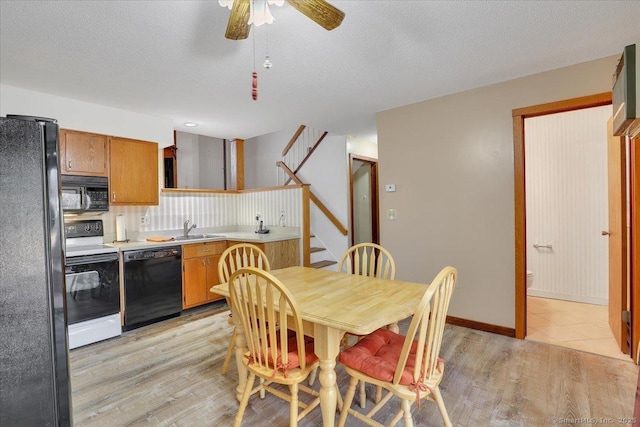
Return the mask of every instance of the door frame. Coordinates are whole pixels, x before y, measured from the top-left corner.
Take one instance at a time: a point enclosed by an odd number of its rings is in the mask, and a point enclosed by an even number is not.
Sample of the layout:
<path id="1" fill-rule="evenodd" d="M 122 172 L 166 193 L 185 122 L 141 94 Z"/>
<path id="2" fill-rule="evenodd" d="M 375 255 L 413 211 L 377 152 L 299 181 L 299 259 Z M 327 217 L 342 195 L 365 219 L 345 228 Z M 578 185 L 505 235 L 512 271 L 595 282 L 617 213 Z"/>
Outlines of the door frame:
<path id="1" fill-rule="evenodd" d="M 630 316 L 631 328 L 628 339 L 631 347 L 630 352 L 630 356 L 636 363 L 640 362 L 640 348 L 637 337 L 640 326 L 640 315 L 635 311 L 635 307 L 640 306 L 640 292 L 637 292 L 638 274 L 637 266 L 640 265 L 640 238 L 639 234 L 636 230 L 636 224 L 640 224 L 640 134 L 635 137 L 630 139 L 629 145 L 629 189 L 630 217 L 629 262 L 629 281 L 628 279 L 629 292 Z"/>
<path id="2" fill-rule="evenodd" d="M 525 142 L 524 127 L 524 120 L 527 118 L 589 108 L 612 104 L 612 92 L 607 92 L 598 94 L 521 108 L 512 110 L 513 127 L 514 171 L 515 251 L 515 320 L 516 338 L 524 339 L 526 335 L 526 315 L 527 311 L 526 298 L 526 214 L 525 171 L 525 163 L 524 146 Z"/>
<path id="3" fill-rule="evenodd" d="M 378 159 L 373 158 L 350 153 L 349 156 L 349 181 L 350 203 L 350 243 L 352 247 L 354 244 L 354 184 L 353 178 L 354 166 L 354 160 L 370 164 L 371 170 L 370 182 L 371 194 L 370 198 L 372 217 L 372 243 L 380 244 L 379 236 L 380 236 L 379 214 L 378 177 Z"/>

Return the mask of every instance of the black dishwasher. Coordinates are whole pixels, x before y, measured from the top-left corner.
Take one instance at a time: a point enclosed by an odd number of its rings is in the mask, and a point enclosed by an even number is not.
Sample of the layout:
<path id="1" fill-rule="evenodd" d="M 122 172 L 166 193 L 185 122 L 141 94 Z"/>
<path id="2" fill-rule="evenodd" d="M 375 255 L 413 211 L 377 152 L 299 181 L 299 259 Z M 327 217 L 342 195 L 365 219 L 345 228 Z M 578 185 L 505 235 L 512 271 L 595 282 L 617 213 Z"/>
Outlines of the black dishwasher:
<path id="1" fill-rule="evenodd" d="M 124 330 L 130 330 L 151 323 L 179 315 L 182 308 L 181 246 L 173 246 L 135 251 L 127 251 L 123 252 L 124 268 Z"/>

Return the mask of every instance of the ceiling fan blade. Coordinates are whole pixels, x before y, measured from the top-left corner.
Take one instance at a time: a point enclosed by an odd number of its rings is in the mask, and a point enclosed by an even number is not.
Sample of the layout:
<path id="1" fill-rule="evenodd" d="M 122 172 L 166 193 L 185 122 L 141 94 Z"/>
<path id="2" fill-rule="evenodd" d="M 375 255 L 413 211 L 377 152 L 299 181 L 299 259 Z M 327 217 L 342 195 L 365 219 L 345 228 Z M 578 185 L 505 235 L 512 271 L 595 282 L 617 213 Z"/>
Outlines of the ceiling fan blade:
<path id="1" fill-rule="evenodd" d="M 250 12 L 250 0 L 235 0 L 230 14 L 225 36 L 228 39 L 236 40 L 245 39 L 248 37 L 250 30 L 248 23 Z"/>
<path id="2" fill-rule="evenodd" d="M 345 15 L 344 13 L 324 0 L 287 0 L 287 3 L 312 20 L 327 30 L 332 30 L 340 25 Z"/>

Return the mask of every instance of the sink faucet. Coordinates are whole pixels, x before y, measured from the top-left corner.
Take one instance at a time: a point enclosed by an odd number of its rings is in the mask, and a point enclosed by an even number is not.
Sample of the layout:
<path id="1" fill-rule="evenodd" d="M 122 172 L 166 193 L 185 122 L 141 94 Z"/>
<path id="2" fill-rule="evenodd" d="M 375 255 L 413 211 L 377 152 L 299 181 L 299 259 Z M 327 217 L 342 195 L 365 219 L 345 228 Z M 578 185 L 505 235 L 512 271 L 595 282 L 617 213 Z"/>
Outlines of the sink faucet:
<path id="1" fill-rule="evenodd" d="M 188 219 L 183 223 L 184 235 L 186 237 L 188 237 L 188 235 L 191 230 L 196 228 L 196 224 L 195 223 L 190 226 L 189 227 L 190 220 Z"/>

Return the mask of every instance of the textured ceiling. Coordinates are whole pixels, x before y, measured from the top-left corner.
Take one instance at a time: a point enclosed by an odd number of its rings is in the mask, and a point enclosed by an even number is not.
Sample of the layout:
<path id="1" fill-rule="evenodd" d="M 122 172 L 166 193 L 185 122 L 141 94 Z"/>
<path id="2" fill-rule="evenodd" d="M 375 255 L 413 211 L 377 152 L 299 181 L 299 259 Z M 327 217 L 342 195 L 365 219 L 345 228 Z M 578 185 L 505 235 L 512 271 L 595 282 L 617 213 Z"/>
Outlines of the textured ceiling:
<path id="1" fill-rule="evenodd" d="M 218 5 L 218 1 L 0 1 L 0 83 L 171 119 L 179 130 L 222 138 L 248 138 L 303 124 L 327 131 L 375 140 L 375 112 L 551 69 L 621 53 L 623 46 L 640 41 L 640 1 L 363 1 L 329 1 L 347 14 L 341 26 L 329 33 L 288 5 L 272 7 L 275 23 L 255 29 L 246 41 L 232 41 L 224 38 L 229 10 Z M 259 77 L 259 101 L 251 100 L 251 76 L 255 30 L 256 67 Z M 268 50 L 274 68 L 266 70 L 261 65 Z M 182 126 L 187 120 L 200 124 L 195 130 Z"/>

